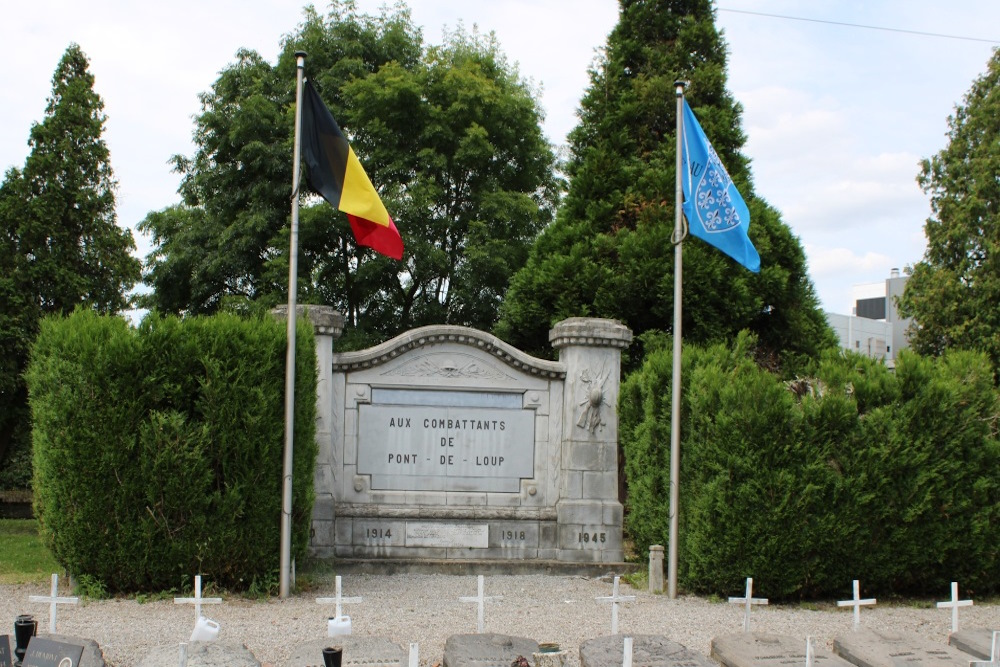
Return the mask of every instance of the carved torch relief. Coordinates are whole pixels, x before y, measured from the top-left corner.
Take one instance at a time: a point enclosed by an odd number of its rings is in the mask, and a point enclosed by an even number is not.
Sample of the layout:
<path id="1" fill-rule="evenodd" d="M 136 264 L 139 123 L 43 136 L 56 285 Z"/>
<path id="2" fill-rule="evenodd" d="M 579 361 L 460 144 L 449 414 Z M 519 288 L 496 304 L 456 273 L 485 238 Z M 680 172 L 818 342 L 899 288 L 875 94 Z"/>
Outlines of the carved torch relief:
<path id="1" fill-rule="evenodd" d="M 578 401 L 579 411 L 579 417 L 576 423 L 577 427 L 585 429 L 592 433 L 596 433 L 598 429 L 605 424 L 603 413 L 604 407 L 611 407 L 606 397 L 605 388 L 610 373 L 603 364 L 601 369 L 596 372 L 586 368 L 580 375 L 582 400 Z"/>

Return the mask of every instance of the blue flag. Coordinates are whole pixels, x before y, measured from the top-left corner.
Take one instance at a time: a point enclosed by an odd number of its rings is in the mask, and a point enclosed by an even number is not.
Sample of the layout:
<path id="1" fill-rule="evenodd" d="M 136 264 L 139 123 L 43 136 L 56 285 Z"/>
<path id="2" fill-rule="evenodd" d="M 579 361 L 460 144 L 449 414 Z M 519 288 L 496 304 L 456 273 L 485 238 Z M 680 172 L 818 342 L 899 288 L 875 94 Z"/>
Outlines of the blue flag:
<path id="1" fill-rule="evenodd" d="M 750 217 L 748 208 L 718 156 L 708 140 L 685 99 L 683 103 L 682 169 L 683 211 L 688 221 L 690 232 L 694 235 L 717 248 L 753 272 L 760 272 L 760 258 L 748 236 Z"/>

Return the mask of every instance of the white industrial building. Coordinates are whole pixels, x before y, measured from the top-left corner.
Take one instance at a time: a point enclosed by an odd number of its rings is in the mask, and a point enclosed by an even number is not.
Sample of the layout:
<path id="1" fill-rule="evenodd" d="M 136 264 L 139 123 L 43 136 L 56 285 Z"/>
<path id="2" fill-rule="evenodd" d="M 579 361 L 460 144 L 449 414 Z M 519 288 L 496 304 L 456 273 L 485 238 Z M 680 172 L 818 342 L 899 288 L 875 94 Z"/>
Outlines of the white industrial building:
<path id="1" fill-rule="evenodd" d="M 890 277 L 883 282 L 854 285 L 852 315 L 826 313 L 827 320 L 838 336 L 841 347 L 884 360 L 892 368 L 900 350 L 908 348 L 907 331 L 913 318 L 900 318 L 895 301 L 902 295 L 908 276 L 900 274 L 899 269 L 893 268 L 890 273 Z"/>

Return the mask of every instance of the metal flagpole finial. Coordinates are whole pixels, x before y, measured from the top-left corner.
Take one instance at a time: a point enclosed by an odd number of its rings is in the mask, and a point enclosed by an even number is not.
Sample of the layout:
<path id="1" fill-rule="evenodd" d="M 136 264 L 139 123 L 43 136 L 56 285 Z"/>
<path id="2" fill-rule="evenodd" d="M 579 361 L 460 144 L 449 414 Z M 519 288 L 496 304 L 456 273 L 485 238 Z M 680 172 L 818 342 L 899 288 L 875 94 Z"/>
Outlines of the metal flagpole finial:
<path id="1" fill-rule="evenodd" d="M 294 54 L 298 62 L 298 67 L 302 67 L 304 63 L 304 60 L 307 56 L 307 52 L 303 50 L 297 50 Z"/>
<path id="2" fill-rule="evenodd" d="M 678 79 L 674 83 L 676 89 L 676 93 L 678 97 L 683 96 L 685 87 L 689 85 L 689 81 Z"/>

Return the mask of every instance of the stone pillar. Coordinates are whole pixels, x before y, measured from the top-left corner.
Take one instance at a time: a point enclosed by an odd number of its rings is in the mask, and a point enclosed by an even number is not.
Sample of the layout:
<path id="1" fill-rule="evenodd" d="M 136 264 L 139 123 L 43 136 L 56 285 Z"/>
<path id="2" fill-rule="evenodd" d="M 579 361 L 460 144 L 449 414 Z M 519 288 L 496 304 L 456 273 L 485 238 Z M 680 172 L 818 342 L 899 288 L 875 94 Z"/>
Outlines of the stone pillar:
<path id="1" fill-rule="evenodd" d="M 664 588 L 664 570 L 663 566 L 664 554 L 664 547 L 661 545 L 651 545 L 649 551 L 649 572 L 648 577 L 649 591 L 653 593 L 662 593 Z"/>
<path id="2" fill-rule="evenodd" d="M 617 405 L 620 382 L 621 351 L 632 341 L 632 332 L 620 322 L 605 319 L 571 318 L 558 323 L 550 332 L 550 342 L 559 353 L 559 360 L 567 368 L 562 413 L 563 432 L 561 444 L 559 496 L 557 512 L 559 560 L 583 562 L 620 562 L 624 560 L 622 537 L 623 511 L 618 499 L 618 428 Z"/>
<path id="3" fill-rule="evenodd" d="M 336 427 L 333 406 L 333 342 L 343 334 L 345 317 L 330 306 L 301 304 L 296 307 L 298 317 L 306 317 L 314 328 L 317 363 L 317 393 L 316 438 L 319 451 L 314 476 L 316 495 L 313 512 L 311 546 L 319 550 L 333 547 L 335 523 L 334 498 L 335 471 L 340 449 L 333 445 L 333 434 Z M 284 320 L 287 316 L 287 306 L 279 306 L 271 311 L 277 319 Z"/>

